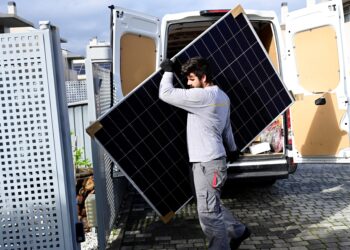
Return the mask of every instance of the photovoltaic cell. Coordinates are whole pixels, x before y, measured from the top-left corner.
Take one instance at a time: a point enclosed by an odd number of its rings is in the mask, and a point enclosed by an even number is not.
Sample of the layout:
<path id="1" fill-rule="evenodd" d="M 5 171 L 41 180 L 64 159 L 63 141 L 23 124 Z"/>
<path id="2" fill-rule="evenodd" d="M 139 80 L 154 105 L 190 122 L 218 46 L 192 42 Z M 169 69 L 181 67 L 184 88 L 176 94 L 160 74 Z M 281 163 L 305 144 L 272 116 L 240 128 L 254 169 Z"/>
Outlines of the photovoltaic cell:
<path id="1" fill-rule="evenodd" d="M 124 172 L 126 176 L 166 223 L 192 196 L 188 171 L 189 167 L 186 139 L 186 112 L 163 102 L 158 97 L 159 85 L 162 75 L 159 70 L 146 80 L 119 104 L 113 108 L 88 129 L 89 133 L 102 145 Z M 245 148 L 266 127 L 292 104 L 292 99 L 273 67 L 257 38 L 243 11 L 234 10 L 227 14 L 198 38 L 175 56 L 175 64 L 179 65 L 187 61 L 190 57 L 199 56 L 207 58 L 211 64 L 215 83 L 228 94 L 231 101 L 231 121 L 237 145 L 241 149 Z M 185 88 L 184 78 L 180 74 L 175 73 L 174 87 Z"/>

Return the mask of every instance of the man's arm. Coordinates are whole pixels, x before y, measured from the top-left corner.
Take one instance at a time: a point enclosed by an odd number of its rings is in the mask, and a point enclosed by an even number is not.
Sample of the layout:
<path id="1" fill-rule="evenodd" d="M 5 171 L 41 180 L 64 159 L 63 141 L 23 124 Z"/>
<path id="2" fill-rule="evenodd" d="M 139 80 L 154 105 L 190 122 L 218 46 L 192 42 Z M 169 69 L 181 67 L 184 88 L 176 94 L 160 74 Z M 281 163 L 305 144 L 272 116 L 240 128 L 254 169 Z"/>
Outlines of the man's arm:
<path id="1" fill-rule="evenodd" d="M 223 137 L 224 145 L 226 146 L 226 150 L 229 152 L 232 152 L 237 150 L 237 147 L 234 138 L 231 125 L 230 119 L 230 115 L 228 115 L 226 120 L 225 127 L 223 131 Z"/>
<path id="2" fill-rule="evenodd" d="M 165 102 L 180 108 L 184 109 L 189 112 L 195 113 L 196 109 L 203 106 L 207 97 L 206 92 L 202 89 L 199 88 L 189 89 L 174 88 L 173 83 L 173 72 L 164 72 L 162 79 L 160 83 L 159 92 L 159 98 Z"/>
<path id="3" fill-rule="evenodd" d="M 228 115 L 223 133 L 223 139 L 224 143 L 227 153 L 227 162 L 233 162 L 237 160 L 238 160 L 240 152 L 236 145 L 233 134 L 230 119 L 230 115 Z"/>

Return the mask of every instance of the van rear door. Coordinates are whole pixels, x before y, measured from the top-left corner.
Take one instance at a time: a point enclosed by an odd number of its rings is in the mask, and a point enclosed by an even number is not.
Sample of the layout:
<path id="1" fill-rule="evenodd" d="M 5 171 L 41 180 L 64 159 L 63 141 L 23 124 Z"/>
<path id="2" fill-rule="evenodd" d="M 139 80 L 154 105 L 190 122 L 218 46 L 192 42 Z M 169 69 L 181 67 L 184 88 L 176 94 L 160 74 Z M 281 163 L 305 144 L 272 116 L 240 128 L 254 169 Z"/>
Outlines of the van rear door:
<path id="1" fill-rule="evenodd" d="M 293 153 L 294 161 L 298 163 L 305 162 L 313 163 L 320 162 L 326 163 L 343 162 L 349 162 L 350 151 L 349 146 L 349 110 L 348 99 L 349 87 L 348 66 L 345 61 L 346 50 L 344 46 L 344 20 L 342 2 L 337 0 L 333 0 L 311 5 L 312 6 L 289 13 L 286 19 L 286 62 L 288 71 L 284 81 L 293 92 L 296 100 L 291 109 L 291 118 L 293 142 Z"/>
<path id="2" fill-rule="evenodd" d="M 160 20 L 156 17 L 149 16 L 144 14 L 118 7 L 116 7 L 113 13 L 113 64 L 114 78 L 116 89 L 117 100 L 119 101 L 156 70 L 157 65 L 156 65 L 158 54 L 161 50 L 160 35 Z"/>

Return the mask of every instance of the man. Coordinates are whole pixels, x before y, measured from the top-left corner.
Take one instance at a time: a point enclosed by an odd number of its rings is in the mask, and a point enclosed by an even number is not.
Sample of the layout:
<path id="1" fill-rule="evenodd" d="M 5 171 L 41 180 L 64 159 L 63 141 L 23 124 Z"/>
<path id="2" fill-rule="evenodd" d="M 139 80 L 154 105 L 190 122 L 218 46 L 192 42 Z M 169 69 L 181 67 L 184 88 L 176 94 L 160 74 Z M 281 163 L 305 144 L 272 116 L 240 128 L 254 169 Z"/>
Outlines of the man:
<path id="1" fill-rule="evenodd" d="M 220 199 L 221 189 L 227 178 L 226 153 L 226 149 L 228 152 L 227 157 L 228 161 L 236 160 L 238 156 L 238 152 L 233 135 L 230 120 L 230 101 L 227 95 L 213 83 L 210 68 L 208 62 L 202 58 L 197 57 L 191 59 L 182 66 L 182 71 L 187 77 L 187 84 L 192 88 L 188 89 L 173 88 L 173 62 L 167 58 L 160 66 L 165 71 L 160 84 L 159 94 L 159 98 L 165 102 L 188 111 L 187 124 L 187 144 L 190 161 L 193 165 L 192 169 L 197 202 L 198 215 L 201 227 L 209 242 L 209 249 L 221 250 L 232 249 L 237 249 L 243 240 L 250 236 L 250 232 L 248 228 L 235 219 L 231 213 L 222 205 Z"/>

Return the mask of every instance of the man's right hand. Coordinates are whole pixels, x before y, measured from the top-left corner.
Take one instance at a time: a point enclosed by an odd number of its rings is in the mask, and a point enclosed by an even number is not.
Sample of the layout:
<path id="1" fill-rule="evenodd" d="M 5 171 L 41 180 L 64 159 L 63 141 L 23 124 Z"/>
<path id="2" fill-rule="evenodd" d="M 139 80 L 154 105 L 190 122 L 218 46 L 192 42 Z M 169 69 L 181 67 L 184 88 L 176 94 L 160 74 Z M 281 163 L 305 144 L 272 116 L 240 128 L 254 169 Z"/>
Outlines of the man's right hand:
<path id="1" fill-rule="evenodd" d="M 165 71 L 166 72 L 173 72 L 174 70 L 174 63 L 169 59 L 165 59 L 160 65 L 161 69 Z"/>
<path id="2" fill-rule="evenodd" d="M 231 163 L 236 161 L 238 160 L 240 155 L 240 151 L 238 150 L 234 150 L 236 151 L 232 151 L 227 154 L 227 162 L 231 162 Z"/>

